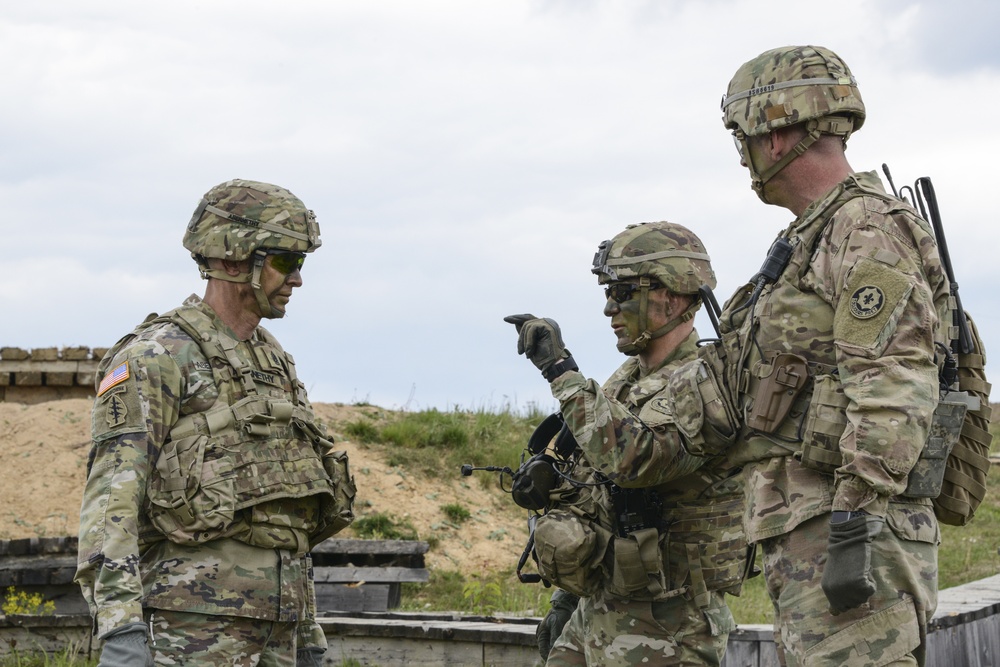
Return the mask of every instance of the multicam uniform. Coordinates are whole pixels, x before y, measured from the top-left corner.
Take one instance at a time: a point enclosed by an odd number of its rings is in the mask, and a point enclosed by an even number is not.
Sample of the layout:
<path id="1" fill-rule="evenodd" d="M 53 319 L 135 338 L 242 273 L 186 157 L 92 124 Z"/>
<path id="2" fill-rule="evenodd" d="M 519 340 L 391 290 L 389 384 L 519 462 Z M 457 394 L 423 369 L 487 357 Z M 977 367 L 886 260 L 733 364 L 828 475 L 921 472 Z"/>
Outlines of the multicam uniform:
<path id="1" fill-rule="evenodd" d="M 728 357 L 727 379 L 746 421 L 737 450 L 746 472 L 747 502 L 744 524 L 749 541 L 762 544 L 767 584 L 776 610 L 776 638 L 787 665 L 886 665 L 912 652 L 922 661 L 926 625 L 936 607 L 938 525 L 929 500 L 900 496 L 926 439 L 938 396 L 938 371 L 934 345 L 946 342 L 951 315 L 947 281 L 931 230 L 909 206 L 886 194 L 874 172 L 854 174 L 810 207 L 781 235 L 793 245 L 792 258 L 775 284 L 765 287 L 756 302 L 748 302 L 751 286 L 739 290 L 720 315 Z M 886 526 L 872 544 L 872 567 L 877 590 L 867 603 L 834 616 L 820 584 L 826 557 L 831 510 L 863 510 L 886 519 Z M 764 403 L 774 396 L 761 389 L 766 379 L 798 374 L 809 379 L 785 416 L 769 427 Z M 778 355 L 799 355 L 809 365 L 807 370 Z"/>
<path id="2" fill-rule="evenodd" d="M 566 372 L 552 383 L 552 394 L 560 401 L 563 417 L 584 453 L 585 461 L 619 486 L 629 489 L 648 489 L 660 505 L 657 525 L 624 537 L 611 535 L 614 526 L 602 525 L 613 512 L 607 494 L 594 495 L 604 506 L 593 512 L 598 539 L 599 583 L 592 595 L 583 598 L 550 652 L 547 665 L 719 665 L 734 623 L 723 593 L 739 594 L 746 560 L 746 543 L 740 524 L 742 509 L 742 481 L 739 472 L 724 455 L 700 456 L 689 454 L 673 423 L 677 405 L 666 385 L 677 367 L 697 356 L 697 333 L 691 333 L 658 367 L 642 375 L 637 359 L 631 358 L 601 387 L 578 372 Z M 541 521 L 536 532 L 540 552 L 545 550 L 546 528 Z"/>
<path id="3" fill-rule="evenodd" d="M 240 655 L 242 641 L 270 637 L 268 646 L 294 664 L 295 649 L 327 646 L 316 620 L 309 547 L 350 523 L 353 488 L 344 454 L 333 452 L 314 416 L 292 359 L 261 326 L 248 341 L 242 341 L 196 296 L 190 296 L 180 309 L 145 323 L 119 343 L 101 363 L 106 372 L 93 413 L 93 446 L 81 516 L 79 580 L 94 617 L 97 637 L 129 623 L 148 623 L 153 631 L 152 650 L 157 662 L 210 664 L 212 654 Z"/>

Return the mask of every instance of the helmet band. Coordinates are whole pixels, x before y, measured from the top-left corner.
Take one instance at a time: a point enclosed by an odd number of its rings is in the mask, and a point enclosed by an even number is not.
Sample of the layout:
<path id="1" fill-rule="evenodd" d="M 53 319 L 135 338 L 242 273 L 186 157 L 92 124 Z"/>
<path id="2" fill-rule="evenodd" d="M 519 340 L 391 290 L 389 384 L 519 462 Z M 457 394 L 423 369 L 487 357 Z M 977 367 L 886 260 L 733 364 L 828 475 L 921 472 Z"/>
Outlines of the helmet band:
<path id="1" fill-rule="evenodd" d="M 774 91 L 793 87 L 817 85 L 847 85 L 857 87 L 856 79 L 852 76 L 840 78 L 818 78 L 800 79 L 764 85 L 722 97 L 721 109 L 725 110 L 727 106 L 742 99 L 747 99 L 755 95 L 769 93 Z"/>

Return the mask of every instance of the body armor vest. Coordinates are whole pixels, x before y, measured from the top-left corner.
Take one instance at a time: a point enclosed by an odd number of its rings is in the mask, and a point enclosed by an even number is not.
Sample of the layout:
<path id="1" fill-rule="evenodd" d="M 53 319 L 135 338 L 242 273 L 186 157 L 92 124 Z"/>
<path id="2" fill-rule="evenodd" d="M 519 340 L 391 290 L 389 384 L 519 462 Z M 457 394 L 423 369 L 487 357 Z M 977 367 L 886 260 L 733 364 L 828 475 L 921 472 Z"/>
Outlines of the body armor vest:
<path id="1" fill-rule="evenodd" d="M 754 285 L 743 286 L 728 302 L 721 317 L 723 352 L 726 357 L 726 381 L 744 424 L 745 437 L 740 456 L 740 461 L 757 461 L 774 457 L 793 456 L 807 468 L 830 474 L 843 464 L 838 444 L 847 427 L 846 409 L 850 403 L 840 382 L 833 335 L 835 311 L 807 282 L 806 276 L 813 255 L 822 235 L 832 218 L 827 212 L 837 210 L 854 198 L 865 196 L 878 198 L 894 207 L 902 207 L 901 203 L 878 189 L 867 185 L 860 176 L 845 183 L 839 193 L 828 200 L 823 208 L 810 214 L 811 223 L 790 232 L 791 256 L 779 279 L 764 289 L 756 303 L 749 302 Z"/>
<path id="2" fill-rule="evenodd" d="M 743 487 L 739 469 L 726 463 L 723 456 L 710 459 L 698 470 L 646 491 L 656 496 L 660 519 L 657 527 L 660 557 L 663 563 L 667 596 L 684 588 L 698 605 L 707 606 L 710 600 L 709 591 L 719 591 L 739 595 L 744 577 L 747 557 L 747 542 L 742 529 Z M 605 384 L 604 389 L 607 394 L 625 405 L 642 420 L 647 413 L 647 404 L 664 391 L 671 372 L 655 372 L 636 381 L 637 363 L 624 364 Z M 620 549 L 622 540 L 614 541 L 614 549 Z M 634 600 L 643 597 L 632 592 L 628 596 Z M 636 544 L 641 552 L 642 542 L 641 535 Z M 615 561 L 621 561 L 621 554 L 615 554 Z"/>
<path id="3" fill-rule="evenodd" d="M 216 328 L 210 316 L 194 306 L 184 306 L 145 323 L 142 328 L 170 322 L 188 334 L 209 361 L 219 397 L 210 409 L 181 417 L 172 427 L 156 461 L 149 482 L 149 515 L 155 527 L 171 541 L 183 544 L 196 544 L 224 537 L 236 539 L 254 546 L 287 549 L 300 553 L 345 527 L 353 520 L 354 487 L 344 452 L 335 452 L 318 424 L 295 372 L 294 361 L 263 328 L 258 328 L 250 342 L 254 364 L 236 352 L 239 342 Z"/>

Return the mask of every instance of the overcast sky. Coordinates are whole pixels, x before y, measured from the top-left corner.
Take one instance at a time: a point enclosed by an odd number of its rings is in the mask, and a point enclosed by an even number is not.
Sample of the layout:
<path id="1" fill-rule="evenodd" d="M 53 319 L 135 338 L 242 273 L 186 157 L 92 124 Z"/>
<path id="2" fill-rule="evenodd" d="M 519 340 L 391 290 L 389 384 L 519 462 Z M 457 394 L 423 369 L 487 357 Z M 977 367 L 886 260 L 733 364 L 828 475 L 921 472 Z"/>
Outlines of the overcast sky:
<path id="1" fill-rule="evenodd" d="M 0 227 L 5 251 L 0 279 L 0 347 L 109 346 L 152 311 L 165 312 L 205 286 L 181 242 L 184 227 L 204 191 L 232 177 L 260 180 L 286 186 L 318 214 L 324 246 L 308 258 L 286 318 L 267 325 L 294 357 L 314 402 L 368 402 L 392 409 L 555 407 L 543 378 L 515 350 L 515 332 L 502 316 L 526 311 L 556 319 L 583 372 L 603 381 L 621 362 L 590 265 L 597 244 L 635 222 L 670 219 L 698 232 L 713 258 L 721 301 L 758 269 L 769 245 L 792 216 L 758 201 L 720 119 L 719 100 L 736 68 L 762 51 L 786 44 L 820 44 L 840 53 L 856 75 L 869 112 L 865 127 L 850 140 L 848 159 L 859 172 L 890 163 L 897 185 L 930 175 L 936 187 L 965 307 L 974 313 L 991 354 L 1000 354 L 1000 320 L 994 288 L 1000 281 L 1000 234 L 994 202 L 1000 97 L 1000 3 L 982 1 L 846 0 L 838 4 L 731 1 L 447 0 L 82 2 L 1 0 L 0 22 Z"/>

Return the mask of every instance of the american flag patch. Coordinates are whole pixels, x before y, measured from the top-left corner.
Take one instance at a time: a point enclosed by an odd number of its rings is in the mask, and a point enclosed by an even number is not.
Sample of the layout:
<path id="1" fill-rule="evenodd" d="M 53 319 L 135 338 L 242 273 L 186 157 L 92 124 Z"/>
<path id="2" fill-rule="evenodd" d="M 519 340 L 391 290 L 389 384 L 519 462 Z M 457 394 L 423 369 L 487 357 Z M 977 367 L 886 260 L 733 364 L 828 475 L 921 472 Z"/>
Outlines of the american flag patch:
<path id="1" fill-rule="evenodd" d="M 100 396 L 112 387 L 117 385 L 126 380 L 130 377 L 128 366 L 128 362 L 124 362 L 108 373 L 101 382 L 98 388 L 97 395 Z"/>

